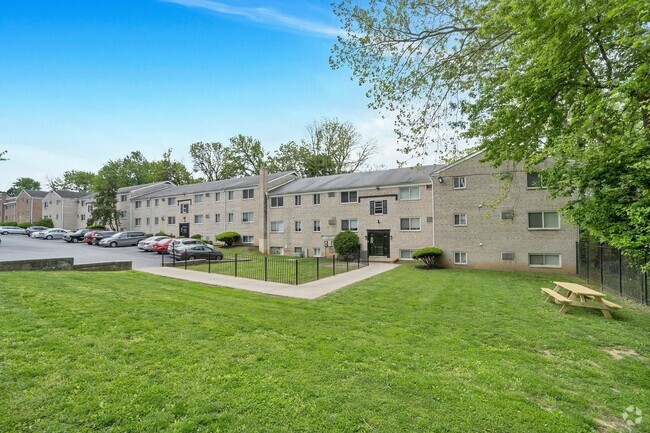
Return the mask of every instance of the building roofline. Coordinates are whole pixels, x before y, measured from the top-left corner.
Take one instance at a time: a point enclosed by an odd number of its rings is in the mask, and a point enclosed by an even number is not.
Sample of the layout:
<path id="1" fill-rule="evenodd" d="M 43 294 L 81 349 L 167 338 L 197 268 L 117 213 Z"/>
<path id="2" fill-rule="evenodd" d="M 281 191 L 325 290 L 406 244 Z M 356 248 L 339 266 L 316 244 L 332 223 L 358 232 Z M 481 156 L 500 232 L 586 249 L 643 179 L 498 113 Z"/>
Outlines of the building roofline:
<path id="1" fill-rule="evenodd" d="M 466 161 L 475 157 L 484 152 L 483 150 L 479 150 L 456 161 L 450 164 L 445 166 L 442 168 L 431 173 L 431 177 L 456 166 Z"/>

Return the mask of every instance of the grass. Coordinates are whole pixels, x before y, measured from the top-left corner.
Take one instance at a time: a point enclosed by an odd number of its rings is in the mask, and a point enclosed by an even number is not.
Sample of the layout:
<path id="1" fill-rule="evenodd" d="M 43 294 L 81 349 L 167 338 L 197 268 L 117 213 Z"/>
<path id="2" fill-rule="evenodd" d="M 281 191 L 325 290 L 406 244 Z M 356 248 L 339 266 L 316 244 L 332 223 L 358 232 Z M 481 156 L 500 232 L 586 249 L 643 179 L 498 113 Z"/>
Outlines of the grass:
<path id="1" fill-rule="evenodd" d="M 554 277 L 547 275 L 458 270 L 421 271 L 405 264 L 398 269 L 357 284 L 316 301 L 293 300 L 200 285 L 137 273 L 5 272 L 0 283 L 0 431 L 96 432 L 177 432 L 214 431 L 259 432 L 367 432 L 549 432 L 625 431 L 621 415 L 628 405 L 640 406 L 646 416 L 634 431 L 650 431 L 650 322 L 647 308 L 620 301 L 626 308 L 609 321 L 593 311 L 574 310 L 559 316 L 559 306 L 546 303 L 539 290 Z M 614 348 L 628 354 L 617 360 L 608 352 Z"/>

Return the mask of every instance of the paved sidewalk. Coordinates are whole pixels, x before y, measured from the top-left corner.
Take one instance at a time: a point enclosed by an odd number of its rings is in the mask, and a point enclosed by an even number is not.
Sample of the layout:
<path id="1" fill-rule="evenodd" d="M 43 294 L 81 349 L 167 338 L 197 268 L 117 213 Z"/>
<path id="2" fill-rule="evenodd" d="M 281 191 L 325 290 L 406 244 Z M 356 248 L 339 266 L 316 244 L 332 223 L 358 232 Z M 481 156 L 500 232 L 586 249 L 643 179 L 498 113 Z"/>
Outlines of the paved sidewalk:
<path id="1" fill-rule="evenodd" d="M 293 285 L 256 280 L 203 272 L 170 267 L 152 267 L 135 269 L 138 271 L 166 277 L 195 282 L 209 285 L 233 288 L 266 294 L 287 297 L 305 299 L 315 299 L 344 287 L 390 270 L 400 266 L 395 264 L 371 263 L 369 266 L 341 274 L 300 285 Z"/>

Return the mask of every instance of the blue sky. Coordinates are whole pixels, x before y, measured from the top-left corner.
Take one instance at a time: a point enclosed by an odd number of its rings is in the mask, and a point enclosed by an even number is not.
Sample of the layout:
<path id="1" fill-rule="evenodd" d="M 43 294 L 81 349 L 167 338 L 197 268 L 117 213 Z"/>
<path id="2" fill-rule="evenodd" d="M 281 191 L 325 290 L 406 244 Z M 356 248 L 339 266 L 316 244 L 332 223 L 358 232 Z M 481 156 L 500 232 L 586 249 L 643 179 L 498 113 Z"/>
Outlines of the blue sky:
<path id="1" fill-rule="evenodd" d="M 367 107 L 366 91 L 351 80 L 349 69 L 331 70 L 327 59 L 340 27 L 328 1 L 212 0 L 0 0 L 0 150 L 7 149 L 11 161 L 0 163 L 0 190 L 7 189 L 18 176 L 32 177 L 42 182 L 72 169 L 97 170 L 107 160 L 123 157 L 133 150 L 141 150 L 148 159 L 159 158 L 167 148 L 174 148 L 173 157 L 191 166 L 187 150 L 195 141 L 222 141 L 240 133 L 259 138 L 267 149 L 273 150 L 283 142 L 305 138 L 305 126 L 325 116 L 352 122 L 365 138 L 375 138 L 383 151 L 372 163 L 392 167 L 399 157 L 391 122 Z"/>

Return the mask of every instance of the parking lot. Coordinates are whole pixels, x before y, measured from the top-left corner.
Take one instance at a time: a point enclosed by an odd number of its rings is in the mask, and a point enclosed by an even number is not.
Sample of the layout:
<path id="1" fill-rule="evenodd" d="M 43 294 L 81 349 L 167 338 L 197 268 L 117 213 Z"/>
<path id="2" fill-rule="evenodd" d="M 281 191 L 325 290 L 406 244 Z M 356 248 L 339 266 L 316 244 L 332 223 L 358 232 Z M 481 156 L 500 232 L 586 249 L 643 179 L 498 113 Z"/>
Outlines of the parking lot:
<path id="1" fill-rule="evenodd" d="M 161 262 L 161 255 L 153 252 L 144 252 L 135 247 L 106 248 L 97 246 L 92 246 L 82 242 L 78 243 L 68 243 L 62 240 L 49 240 L 37 239 L 22 235 L 15 234 L 13 235 L 0 235 L 0 261 L 8 261 L 47 258 L 57 258 L 74 257 L 75 264 L 96 263 L 101 262 L 126 260 L 133 262 L 133 268 L 160 266 Z"/>

